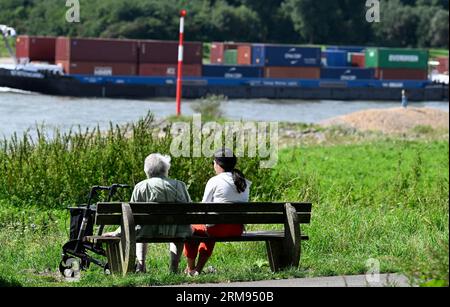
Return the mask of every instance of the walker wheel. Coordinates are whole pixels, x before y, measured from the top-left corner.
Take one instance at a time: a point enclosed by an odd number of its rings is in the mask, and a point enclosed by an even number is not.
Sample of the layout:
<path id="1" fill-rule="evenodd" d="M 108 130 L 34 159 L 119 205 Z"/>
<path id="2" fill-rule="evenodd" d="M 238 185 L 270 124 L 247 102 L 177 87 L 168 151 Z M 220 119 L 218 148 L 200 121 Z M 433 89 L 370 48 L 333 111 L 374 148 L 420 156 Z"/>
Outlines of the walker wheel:
<path id="1" fill-rule="evenodd" d="M 79 278 L 80 276 L 80 271 L 81 269 L 80 264 L 80 260 L 76 258 L 70 257 L 64 257 L 61 261 L 59 267 L 59 269 L 62 275 L 66 278 Z"/>

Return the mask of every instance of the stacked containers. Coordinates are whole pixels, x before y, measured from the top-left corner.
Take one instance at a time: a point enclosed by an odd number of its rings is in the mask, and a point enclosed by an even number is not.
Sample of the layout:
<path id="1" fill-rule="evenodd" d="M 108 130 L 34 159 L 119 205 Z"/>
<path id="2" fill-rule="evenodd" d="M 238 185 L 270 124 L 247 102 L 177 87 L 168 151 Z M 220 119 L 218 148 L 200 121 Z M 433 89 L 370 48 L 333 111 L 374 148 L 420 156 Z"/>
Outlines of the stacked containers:
<path id="1" fill-rule="evenodd" d="M 426 80 L 428 77 L 428 57 L 429 59 L 428 51 L 423 50 L 405 49 L 381 48 L 370 48 L 366 50 L 366 57 L 365 61 L 366 67 L 375 68 L 375 78 L 382 80 Z"/>
<path id="2" fill-rule="evenodd" d="M 288 46 L 274 45 L 254 44 L 252 50 L 252 61 L 253 65 L 262 66 L 264 67 L 264 76 L 267 78 L 284 78 L 307 79 L 320 79 L 321 52 L 321 48 L 308 47 Z"/>
<path id="3" fill-rule="evenodd" d="M 62 66 L 67 74 L 107 75 L 137 75 L 137 70 L 138 45 L 137 41 L 129 40 L 97 39 L 75 38 L 59 37 L 56 39 L 55 60 L 56 64 Z"/>
<path id="4" fill-rule="evenodd" d="M 139 75 L 144 76 L 176 77 L 178 68 L 178 49 L 179 43 L 175 41 L 164 41 L 144 40 L 139 42 Z M 183 76 L 194 77 L 200 77 L 202 74 L 203 44 L 199 42 L 184 42 L 183 63 Z"/>
<path id="5" fill-rule="evenodd" d="M 245 43 L 225 43 L 213 42 L 211 46 L 210 60 L 211 64 L 247 65 L 251 65 L 251 55 L 252 49 L 251 44 Z"/>
<path id="6" fill-rule="evenodd" d="M 27 59 L 30 61 L 39 61 L 53 63 L 55 62 L 55 49 L 56 37 L 50 37 L 34 36 L 22 35 L 17 37 L 16 42 L 16 55 L 17 59 Z"/>

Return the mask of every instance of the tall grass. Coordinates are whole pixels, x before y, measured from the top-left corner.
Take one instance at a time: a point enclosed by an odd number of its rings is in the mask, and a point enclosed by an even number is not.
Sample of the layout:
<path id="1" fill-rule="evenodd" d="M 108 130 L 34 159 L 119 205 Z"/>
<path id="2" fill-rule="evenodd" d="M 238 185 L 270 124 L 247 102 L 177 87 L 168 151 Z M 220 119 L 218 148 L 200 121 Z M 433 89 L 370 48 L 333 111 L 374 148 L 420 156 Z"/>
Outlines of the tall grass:
<path id="1" fill-rule="evenodd" d="M 43 208 L 63 208 L 69 205 L 85 202 L 90 186 L 97 185 L 108 185 L 112 183 L 125 183 L 133 185 L 144 179 L 143 162 L 146 156 L 155 152 L 169 154 L 172 138 L 169 134 L 162 138 L 154 137 L 157 131 L 152 115 L 150 114 L 137 122 L 122 127 L 111 125 L 108 131 L 104 132 L 97 128 L 83 131 L 63 133 L 56 131 L 51 138 L 46 137 L 46 132 L 37 127 L 37 137 L 33 139 L 26 133 L 21 137 L 14 135 L 11 139 L 0 142 L 0 198 L 14 205 L 31 205 Z M 197 159 L 181 157 L 173 160 L 170 176 L 186 182 L 192 199 L 201 200 L 204 185 L 213 174 L 210 157 L 196 158 Z M 258 168 L 259 158 L 241 160 L 239 166 L 245 171 L 251 170 L 250 179 L 258 183 L 265 171 Z"/>

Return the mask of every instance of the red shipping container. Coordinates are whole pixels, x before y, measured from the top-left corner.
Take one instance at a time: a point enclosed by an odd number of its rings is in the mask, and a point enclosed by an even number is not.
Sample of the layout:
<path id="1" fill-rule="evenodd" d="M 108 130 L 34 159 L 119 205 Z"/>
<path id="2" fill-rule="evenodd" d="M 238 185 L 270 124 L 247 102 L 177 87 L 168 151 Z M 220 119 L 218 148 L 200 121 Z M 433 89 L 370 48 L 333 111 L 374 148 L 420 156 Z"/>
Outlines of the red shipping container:
<path id="1" fill-rule="evenodd" d="M 177 75 L 178 68 L 177 64 L 152 64 L 141 63 L 139 66 L 139 76 L 151 76 L 172 77 L 176 77 Z M 202 65 L 194 65 L 188 64 L 183 66 L 183 76 L 188 77 L 202 77 Z"/>
<path id="2" fill-rule="evenodd" d="M 210 55 L 210 60 L 211 64 L 224 64 L 224 54 L 226 50 L 238 50 L 238 60 L 238 64 L 243 65 L 251 65 L 251 44 L 241 43 L 229 43 L 213 42 L 211 46 Z M 239 48 L 242 47 L 240 55 L 239 53 Z M 239 63 L 240 58 L 242 63 Z M 246 59 L 248 55 L 249 60 Z"/>
<path id="3" fill-rule="evenodd" d="M 96 62 L 112 62 L 133 63 L 137 63 L 138 55 L 138 41 L 132 40 L 95 39 L 76 38 L 58 37 L 56 41 L 56 61 Z"/>
<path id="4" fill-rule="evenodd" d="M 265 78 L 282 78 L 303 79 L 319 79 L 320 77 L 321 71 L 320 67 L 264 67 L 264 74 Z"/>
<path id="5" fill-rule="evenodd" d="M 435 60 L 439 62 L 439 65 L 437 66 L 437 70 L 439 74 L 448 74 L 449 70 L 449 58 L 447 57 L 439 57 Z"/>
<path id="6" fill-rule="evenodd" d="M 87 75 L 110 76 L 130 76 L 137 75 L 137 63 L 104 62 L 83 62 L 57 61 L 56 64 L 61 66 L 66 74 L 80 74 Z"/>
<path id="7" fill-rule="evenodd" d="M 31 61 L 40 61 L 54 63 L 55 59 L 55 48 L 56 38 L 54 37 L 30 36 L 26 35 L 22 35 L 17 37 L 16 42 L 16 56 L 18 59 L 23 58 L 27 58 Z"/>
<path id="8" fill-rule="evenodd" d="M 365 66 L 365 53 L 353 53 L 351 56 L 351 64 L 353 67 L 357 67 L 364 68 Z"/>
<path id="9" fill-rule="evenodd" d="M 428 74 L 427 70 L 419 69 L 406 69 L 386 68 L 375 68 L 375 78 L 381 80 L 428 80 Z"/>
<path id="10" fill-rule="evenodd" d="M 178 49 L 179 43 L 174 41 L 139 41 L 139 63 L 173 64 L 178 63 Z M 184 42 L 183 63 L 188 64 L 202 64 L 203 60 L 203 44 L 199 42 Z"/>
<path id="11" fill-rule="evenodd" d="M 238 52 L 238 65 L 251 65 L 252 63 L 252 49 L 251 45 L 241 45 L 237 48 Z"/>

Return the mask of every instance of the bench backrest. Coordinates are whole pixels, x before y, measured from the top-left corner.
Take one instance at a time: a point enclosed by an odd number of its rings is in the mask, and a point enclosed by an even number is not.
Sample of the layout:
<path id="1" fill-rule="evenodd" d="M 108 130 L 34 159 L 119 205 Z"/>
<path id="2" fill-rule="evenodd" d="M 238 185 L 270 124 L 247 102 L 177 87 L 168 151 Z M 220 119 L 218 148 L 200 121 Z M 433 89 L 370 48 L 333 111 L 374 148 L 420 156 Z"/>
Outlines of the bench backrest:
<path id="1" fill-rule="evenodd" d="M 140 225 L 166 225 L 189 224 L 283 224 L 286 222 L 285 203 L 130 203 L 130 205 L 135 224 Z M 121 225 L 122 217 L 122 203 L 97 203 L 96 225 Z M 312 203 L 290 203 L 295 210 L 300 224 L 305 224 L 310 223 Z"/>

